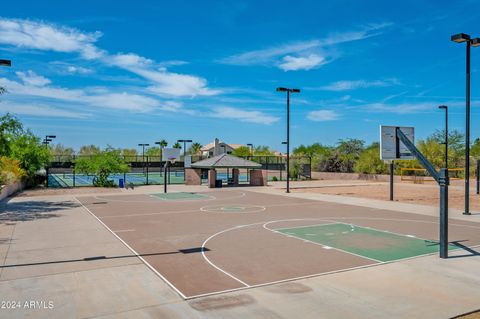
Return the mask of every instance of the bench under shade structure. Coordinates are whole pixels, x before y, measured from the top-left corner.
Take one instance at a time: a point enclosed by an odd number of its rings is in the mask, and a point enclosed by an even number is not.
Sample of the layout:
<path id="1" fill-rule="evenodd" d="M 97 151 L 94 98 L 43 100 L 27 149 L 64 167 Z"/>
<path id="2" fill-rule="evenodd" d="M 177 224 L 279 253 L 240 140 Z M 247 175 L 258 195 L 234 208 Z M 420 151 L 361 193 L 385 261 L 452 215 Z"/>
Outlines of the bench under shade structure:
<path id="1" fill-rule="evenodd" d="M 208 170 L 208 187 L 210 188 L 221 187 L 221 181 L 217 180 L 217 170 L 222 169 L 231 169 L 231 178 L 228 179 L 228 184 L 234 186 L 239 185 L 239 181 L 240 169 L 248 169 L 249 185 L 254 186 L 267 186 L 267 171 L 262 169 L 262 164 L 241 158 L 228 154 L 222 154 L 206 159 L 191 164 L 191 167 L 185 169 L 185 185 L 202 185 L 202 170 Z"/>

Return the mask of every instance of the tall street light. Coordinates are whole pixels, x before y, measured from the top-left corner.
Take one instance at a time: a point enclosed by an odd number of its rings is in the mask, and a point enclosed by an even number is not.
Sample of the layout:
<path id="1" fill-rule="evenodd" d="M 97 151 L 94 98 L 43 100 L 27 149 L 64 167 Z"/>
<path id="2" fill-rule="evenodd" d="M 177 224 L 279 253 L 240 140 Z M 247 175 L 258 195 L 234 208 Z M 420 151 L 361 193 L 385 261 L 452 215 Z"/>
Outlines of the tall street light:
<path id="1" fill-rule="evenodd" d="M 140 143 L 137 145 L 142 147 L 142 154 L 143 170 L 143 174 L 145 174 L 145 146 L 149 146 L 151 144 L 145 143 Z"/>
<path id="2" fill-rule="evenodd" d="M 181 139 L 177 140 L 178 143 L 182 143 L 182 141 L 184 145 L 183 154 L 184 158 L 185 158 L 186 152 L 186 143 L 191 143 L 194 141 L 187 139 Z"/>
<path id="3" fill-rule="evenodd" d="M 442 109 L 446 110 L 445 111 L 445 135 L 444 139 L 445 147 L 445 168 L 449 169 L 448 168 L 448 106 L 444 105 L 442 105 L 437 108 Z"/>
<path id="4" fill-rule="evenodd" d="M 253 144 L 251 143 L 247 143 L 249 144 L 245 144 L 249 147 L 249 151 L 251 157 L 253 154 Z"/>
<path id="5" fill-rule="evenodd" d="M 55 138 L 57 137 L 54 135 L 46 135 L 44 140 L 43 142 L 47 148 L 49 143 L 50 142 Z"/>
<path id="6" fill-rule="evenodd" d="M 11 67 L 11 60 L 0 59 L 0 66 L 6 66 Z"/>
<path id="7" fill-rule="evenodd" d="M 300 89 L 299 89 L 279 87 L 275 90 L 278 92 L 287 92 L 287 144 L 287 186 L 286 193 L 290 193 L 290 189 L 289 185 L 290 175 L 289 169 L 290 165 L 289 160 L 290 138 L 290 93 L 300 93 Z"/>
<path id="8" fill-rule="evenodd" d="M 467 215 L 471 215 L 469 208 L 469 182 L 470 160 L 470 93 L 470 47 L 473 46 L 475 47 L 480 46 L 480 38 L 471 39 L 470 35 L 462 33 L 451 35 L 451 41 L 458 43 L 466 42 L 466 119 L 465 142 L 465 210 L 463 214 Z"/>

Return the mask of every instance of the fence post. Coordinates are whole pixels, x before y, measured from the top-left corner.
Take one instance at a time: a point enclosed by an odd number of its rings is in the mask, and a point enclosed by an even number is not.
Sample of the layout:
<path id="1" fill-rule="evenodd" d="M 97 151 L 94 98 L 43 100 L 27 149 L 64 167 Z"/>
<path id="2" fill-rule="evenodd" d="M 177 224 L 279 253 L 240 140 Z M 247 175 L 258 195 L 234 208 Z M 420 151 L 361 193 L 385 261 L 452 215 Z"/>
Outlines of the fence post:
<path id="1" fill-rule="evenodd" d="M 75 167 L 75 163 L 73 163 L 73 187 L 76 187 L 76 176 Z"/>
<path id="2" fill-rule="evenodd" d="M 149 158 L 147 155 L 146 160 L 146 185 L 150 184 L 149 183 Z"/>
<path id="3" fill-rule="evenodd" d="M 440 193 L 440 258 L 448 258 L 448 187 L 449 183 L 448 170 L 447 168 L 441 168 L 439 177 Z"/>

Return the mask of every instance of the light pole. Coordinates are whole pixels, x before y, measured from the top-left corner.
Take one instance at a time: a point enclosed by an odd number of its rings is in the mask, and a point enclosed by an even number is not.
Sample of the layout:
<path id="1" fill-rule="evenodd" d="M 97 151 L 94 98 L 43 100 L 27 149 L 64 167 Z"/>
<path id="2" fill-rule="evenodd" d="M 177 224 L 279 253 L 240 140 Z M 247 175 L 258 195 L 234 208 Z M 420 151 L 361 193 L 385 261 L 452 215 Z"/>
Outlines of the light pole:
<path id="1" fill-rule="evenodd" d="M 451 41 L 458 43 L 466 42 L 466 119 L 465 142 L 465 210 L 463 214 L 467 215 L 471 215 L 469 208 L 469 182 L 470 160 L 469 158 L 470 154 L 470 47 L 473 46 L 475 47 L 480 45 L 480 38 L 471 39 L 470 35 L 460 33 L 451 36 Z"/>
<path id="2" fill-rule="evenodd" d="M 46 135 L 44 140 L 43 143 L 44 143 L 46 148 L 48 147 L 49 143 L 49 142 L 53 141 L 54 137 L 55 138 L 57 137 L 54 135 Z"/>
<path id="3" fill-rule="evenodd" d="M 11 60 L 0 59 L 0 66 L 4 66 L 11 67 Z"/>
<path id="4" fill-rule="evenodd" d="M 143 174 L 145 174 L 145 146 L 149 146 L 149 144 L 147 143 L 139 143 L 138 146 L 142 146 L 142 154 L 143 170 Z"/>
<path id="5" fill-rule="evenodd" d="M 186 151 L 186 143 L 190 143 L 194 141 L 190 140 L 184 139 L 180 139 L 176 141 L 179 143 L 182 143 L 183 142 L 184 146 L 183 155 L 185 159 Z"/>
<path id="6" fill-rule="evenodd" d="M 290 189 L 289 185 L 290 175 L 289 169 L 290 165 L 289 160 L 290 138 L 290 93 L 300 93 L 300 89 L 286 88 L 283 87 L 279 87 L 275 90 L 278 92 L 287 92 L 287 142 L 286 140 L 287 148 L 287 186 L 286 193 L 290 193 Z"/>
<path id="7" fill-rule="evenodd" d="M 448 106 L 444 105 L 442 105 L 437 108 L 442 109 L 446 110 L 445 111 L 445 137 L 444 141 L 445 145 L 445 168 L 449 169 L 448 168 Z"/>
<path id="8" fill-rule="evenodd" d="M 247 143 L 249 144 L 245 144 L 249 147 L 249 155 L 252 156 L 253 154 L 253 144 L 251 143 Z"/>

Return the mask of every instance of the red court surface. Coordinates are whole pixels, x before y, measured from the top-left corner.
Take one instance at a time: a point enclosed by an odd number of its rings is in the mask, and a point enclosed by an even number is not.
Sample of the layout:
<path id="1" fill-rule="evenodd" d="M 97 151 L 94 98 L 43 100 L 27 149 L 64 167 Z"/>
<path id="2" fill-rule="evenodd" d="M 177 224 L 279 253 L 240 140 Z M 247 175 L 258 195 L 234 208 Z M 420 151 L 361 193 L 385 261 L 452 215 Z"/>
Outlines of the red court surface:
<path id="1" fill-rule="evenodd" d="M 320 275 L 376 265 L 380 272 L 383 262 L 361 255 L 315 243 L 278 232 L 279 229 L 338 223 L 350 224 L 419 239 L 438 241 L 438 218 L 428 216 L 295 198 L 277 195 L 262 194 L 243 190 L 216 190 L 191 199 L 181 196 L 177 199 L 167 199 L 146 194 L 130 195 L 105 195 L 78 197 L 79 201 L 138 255 L 181 296 L 186 299 Z M 480 245 L 480 224 L 450 219 L 450 241 L 458 243 L 459 247 Z"/>

